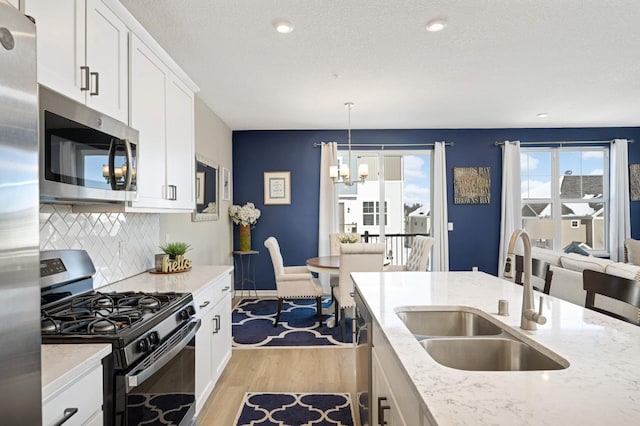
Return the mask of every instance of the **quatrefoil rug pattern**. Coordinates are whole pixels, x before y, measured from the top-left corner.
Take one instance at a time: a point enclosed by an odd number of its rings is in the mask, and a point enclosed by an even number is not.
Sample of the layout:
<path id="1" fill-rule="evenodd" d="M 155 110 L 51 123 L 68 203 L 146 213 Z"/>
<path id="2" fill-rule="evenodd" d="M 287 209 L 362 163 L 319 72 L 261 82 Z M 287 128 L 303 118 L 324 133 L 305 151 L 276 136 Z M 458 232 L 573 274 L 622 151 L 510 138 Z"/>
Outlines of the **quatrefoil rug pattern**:
<path id="1" fill-rule="evenodd" d="M 331 315 L 324 315 L 322 325 L 319 326 L 314 299 L 300 299 L 284 301 L 278 326 L 273 326 L 278 304 L 277 299 L 244 299 L 232 310 L 232 343 L 234 348 L 286 347 L 335 346 L 352 347 L 351 321 L 348 317 L 345 338 L 346 342 L 342 342 L 342 332 L 339 324 L 332 328 L 327 327 L 327 320 L 334 317 Z M 323 306 L 327 307 L 331 303 L 330 299 L 323 300 Z"/>
<path id="2" fill-rule="evenodd" d="M 249 392 L 245 395 L 234 424 L 240 426 L 353 426 L 354 424 L 351 400 L 348 393 L 331 394 L 327 393 L 259 393 Z"/>

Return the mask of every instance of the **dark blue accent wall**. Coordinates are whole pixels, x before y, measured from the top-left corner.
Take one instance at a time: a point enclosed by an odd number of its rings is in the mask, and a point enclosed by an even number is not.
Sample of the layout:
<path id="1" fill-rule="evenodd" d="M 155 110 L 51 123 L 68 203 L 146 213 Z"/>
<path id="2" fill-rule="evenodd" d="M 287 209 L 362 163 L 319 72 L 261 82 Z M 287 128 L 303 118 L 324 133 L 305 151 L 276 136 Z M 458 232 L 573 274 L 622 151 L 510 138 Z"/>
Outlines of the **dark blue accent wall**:
<path id="1" fill-rule="evenodd" d="M 454 147 L 447 147 L 448 214 L 450 222 L 454 222 L 454 229 L 449 234 L 450 270 L 470 270 L 473 265 L 481 270 L 496 275 L 499 246 L 501 179 L 501 148 L 494 146 L 495 141 L 513 140 L 528 141 L 555 141 L 608 140 L 619 138 L 635 139 L 636 143 L 629 145 L 629 164 L 640 163 L 640 128 L 621 128 L 494 129 L 444 129 L 352 130 L 352 143 L 392 144 L 432 143 L 438 141 L 454 142 Z M 334 141 L 346 144 L 347 130 L 329 130 L 307 131 L 284 130 L 280 131 L 233 131 L 233 203 L 240 204 L 251 201 L 261 210 L 262 215 L 252 233 L 252 249 L 260 251 L 256 264 L 257 288 L 265 290 L 276 289 L 271 261 L 263 242 L 270 236 L 275 236 L 280 243 L 285 265 L 304 265 L 307 258 L 317 256 L 318 238 L 320 148 L 314 148 L 313 143 Z M 491 166 L 491 203 L 483 205 L 453 205 L 453 167 L 480 167 Z M 291 171 L 291 205 L 264 205 L 263 173 L 272 171 Z M 632 237 L 640 239 L 640 202 L 631 202 Z M 238 229 L 234 227 L 234 247 L 238 247 Z"/>

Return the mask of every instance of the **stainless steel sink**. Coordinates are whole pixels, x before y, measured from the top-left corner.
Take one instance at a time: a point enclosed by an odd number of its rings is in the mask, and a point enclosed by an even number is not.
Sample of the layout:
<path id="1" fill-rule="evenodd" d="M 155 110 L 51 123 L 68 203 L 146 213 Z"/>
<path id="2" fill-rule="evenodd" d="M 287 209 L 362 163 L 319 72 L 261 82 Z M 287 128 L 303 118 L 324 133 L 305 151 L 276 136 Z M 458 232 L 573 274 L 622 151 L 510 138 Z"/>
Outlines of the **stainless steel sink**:
<path id="1" fill-rule="evenodd" d="M 510 338 L 487 338 L 485 339 L 431 339 L 422 341 L 421 343 L 434 360 L 441 364 L 455 369 L 475 371 L 520 371 L 543 370 L 558 370 L 567 368 L 569 363 L 560 357 L 556 360 L 527 344 Z"/>
<path id="2" fill-rule="evenodd" d="M 402 320 L 409 330 L 420 340 L 433 336 L 474 336 L 497 335 L 502 333 L 502 328 L 487 319 L 474 312 L 463 310 L 402 310 L 397 312 L 398 317 Z"/>
<path id="3" fill-rule="evenodd" d="M 470 307 L 441 307 L 409 308 L 405 307 L 397 310 L 396 313 L 420 344 L 435 361 L 447 367 L 470 371 L 515 371 L 560 370 L 569 367 L 569 362 L 560 356 L 534 342 L 529 342 L 525 336 L 519 337 L 518 333 L 510 327 L 499 323 L 486 313 Z"/>

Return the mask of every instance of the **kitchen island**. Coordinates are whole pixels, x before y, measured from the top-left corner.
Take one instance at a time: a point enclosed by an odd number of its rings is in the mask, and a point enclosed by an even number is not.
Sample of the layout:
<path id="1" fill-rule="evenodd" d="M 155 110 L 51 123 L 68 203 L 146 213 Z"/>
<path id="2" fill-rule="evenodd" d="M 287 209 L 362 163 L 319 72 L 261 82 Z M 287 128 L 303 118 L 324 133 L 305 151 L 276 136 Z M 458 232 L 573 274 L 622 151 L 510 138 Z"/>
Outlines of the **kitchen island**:
<path id="1" fill-rule="evenodd" d="M 390 272 L 386 273 L 353 273 L 354 282 L 373 318 L 374 326 L 382 335 L 378 342 L 373 334 L 374 352 L 378 344 L 390 347 L 391 358 L 397 365 L 403 379 L 412 389 L 420 409 L 420 421 L 426 424 L 455 425 L 560 425 L 638 424 L 640 417 L 640 328 L 586 309 L 565 301 L 544 295 L 543 310 L 548 322 L 532 332 L 519 329 L 523 287 L 481 272 Z M 527 371 L 466 371 L 446 367 L 433 360 L 396 314 L 399 307 L 439 306 L 465 306 L 480 309 L 502 324 L 510 327 L 514 334 L 539 344 L 568 361 L 569 367 L 561 370 Z M 508 300 L 510 316 L 497 316 L 499 299 Z M 534 292 L 537 309 L 541 293 Z M 375 394 L 369 399 L 375 401 Z"/>

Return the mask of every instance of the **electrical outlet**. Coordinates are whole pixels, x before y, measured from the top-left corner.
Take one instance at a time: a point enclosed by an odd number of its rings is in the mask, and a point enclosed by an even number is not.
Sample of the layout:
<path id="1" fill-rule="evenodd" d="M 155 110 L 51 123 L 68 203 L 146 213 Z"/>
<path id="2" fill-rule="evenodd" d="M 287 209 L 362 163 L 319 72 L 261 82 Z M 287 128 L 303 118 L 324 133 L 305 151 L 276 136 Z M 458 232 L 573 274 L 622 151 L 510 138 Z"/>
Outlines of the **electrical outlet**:
<path id="1" fill-rule="evenodd" d="M 447 226 L 448 231 L 453 231 L 454 227 L 454 226 L 453 222 L 449 222 L 448 221 Z"/>

